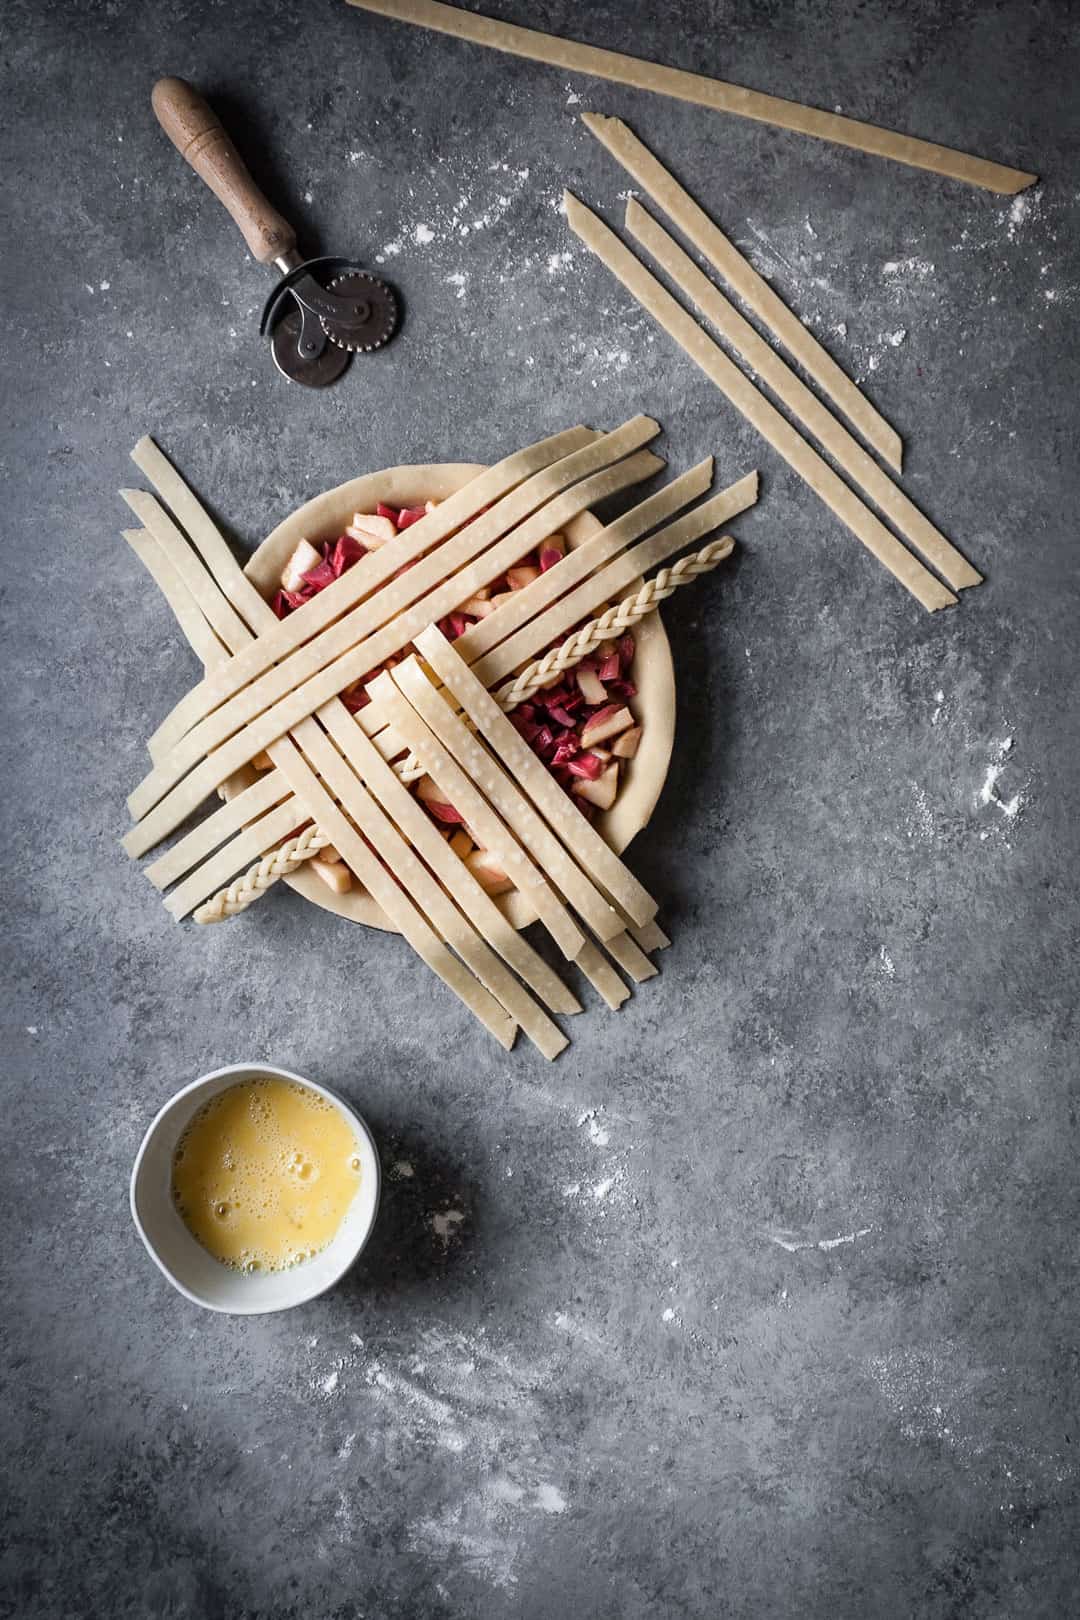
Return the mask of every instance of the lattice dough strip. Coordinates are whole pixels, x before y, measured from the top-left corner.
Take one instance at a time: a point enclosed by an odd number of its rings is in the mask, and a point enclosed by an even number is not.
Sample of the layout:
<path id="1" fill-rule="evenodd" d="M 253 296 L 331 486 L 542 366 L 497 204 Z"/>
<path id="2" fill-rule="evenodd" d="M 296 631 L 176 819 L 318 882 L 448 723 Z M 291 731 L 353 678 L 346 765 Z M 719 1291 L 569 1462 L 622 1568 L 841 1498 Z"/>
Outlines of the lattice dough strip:
<path id="1" fill-rule="evenodd" d="M 466 600 L 481 584 L 515 563 L 548 533 L 592 503 L 654 472 L 662 464 L 645 451 L 605 471 L 594 473 L 502 539 L 461 572 L 444 579 L 424 594 L 415 582 L 439 556 L 424 561 L 283 663 L 273 667 L 194 727 L 128 798 L 133 816 L 142 815 L 179 783 L 185 772 L 211 752 L 229 742 L 233 758 L 241 745 L 235 737 L 252 735 L 251 726 L 262 726 L 261 739 L 239 763 L 244 763 L 285 728 L 268 719 L 285 703 L 291 703 L 289 724 L 302 712 L 308 714 L 406 645 L 414 633 Z M 301 693 L 319 693 L 317 697 L 296 706 Z M 599 457 L 602 441 L 585 453 Z M 357 639 L 363 620 L 371 633 Z M 450 543 L 455 548 L 467 532 Z"/>

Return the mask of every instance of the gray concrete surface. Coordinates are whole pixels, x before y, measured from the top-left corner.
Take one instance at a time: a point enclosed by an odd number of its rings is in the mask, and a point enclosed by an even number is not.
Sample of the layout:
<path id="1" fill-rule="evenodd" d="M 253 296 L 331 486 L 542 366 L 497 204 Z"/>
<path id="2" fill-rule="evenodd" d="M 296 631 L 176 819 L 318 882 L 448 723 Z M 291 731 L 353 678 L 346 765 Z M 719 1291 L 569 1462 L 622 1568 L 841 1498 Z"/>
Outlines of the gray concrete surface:
<path id="1" fill-rule="evenodd" d="M 490 10 L 858 114 L 1038 170 L 1045 182 L 1017 204 L 772 131 L 426 37 L 332 4 L 14 4 L 5 10 L 3 433 L 5 923 L 3 1614 L 306 1620 L 688 1616 L 1052 1620 L 1077 1612 L 1076 1281 L 1076 316 L 1080 301 L 1076 10 L 1064 0 L 781 5 L 501 3 Z M 246 551 L 302 498 L 350 474 L 403 459 L 487 458 L 579 419 L 610 426 L 641 409 L 661 418 L 673 468 L 715 451 L 723 479 L 761 467 L 762 504 L 738 524 L 738 563 L 669 608 L 681 692 L 677 757 L 654 824 L 632 853 L 675 939 L 661 974 L 615 1018 L 590 1002 L 559 1064 L 498 1051 L 394 940 L 351 930 L 279 893 L 246 920 L 210 933 L 173 925 L 118 844 L 149 731 L 193 680 L 193 662 L 119 536 L 130 445 L 152 429 Z M 587 106 L 625 115 L 681 175 L 906 436 L 908 489 L 988 574 L 957 612 L 921 614 L 569 238 L 556 203 L 565 181 L 615 222 L 626 180 L 575 119 Z M 216 1320 L 174 1296 L 143 1253 L 127 1216 L 126 1176 L 146 1122 L 178 1084 L 222 1061 L 270 1058 L 340 1086 L 372 1120 L 388 1170 L 385 1206 L 371 1250 L 344 1286 L 306 1310 L 259 1321 Z M 214 95 L 310 250 L 353 252 L 395 279 L 409 311 L 400 340 L 321 397 L 280 382 L 254 330 L 267 279 L 152 122 L 148 90 L 162 72 L 185 74 Z"/>

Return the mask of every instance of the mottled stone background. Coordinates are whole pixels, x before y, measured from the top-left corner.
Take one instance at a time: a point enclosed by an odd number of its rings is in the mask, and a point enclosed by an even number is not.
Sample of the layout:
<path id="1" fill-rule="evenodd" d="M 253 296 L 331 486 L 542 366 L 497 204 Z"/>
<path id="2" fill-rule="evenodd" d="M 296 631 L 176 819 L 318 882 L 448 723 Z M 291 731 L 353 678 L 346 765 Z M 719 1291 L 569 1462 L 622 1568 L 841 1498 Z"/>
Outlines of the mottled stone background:
<path id="1" fill-rule="evenodd" d="M 1065 0 L 633 4 L 487 0 L 497 13 L 853 113 L 1040 171 L 1045 182 L 1016 203 L 778 132 L 418 34 L 336 3 L 8 3 L 3 16 L 3 566 L 5 929 L 3 1612 L 12 1616 L 301 1620 L 961 1616 L 1058 1620 L 1077 1609 L 1076 1262 L 1077 314 L 1080 303 L 1076 7 Z M 655 820 L 632 854 L 675 940 L 658 978 L 615 1017 L 589 1002 L 559 1063 L 496 1048 L 396 940 L 350 929 L 281 892 L 243 921 L 211 932 L 173 925 L 118 842 L 149 732 L 194 677 L 171 620 L 119 537 L 132 443 L 151 429 L 246 551 L 300 500 L 345 477 L 395 461 L 492 457 L 580 419 L 607 427 L 642 409 L 661 418 L 673 469 L 715 451 L 723 481 L 761 467 L 762 503 L 737 524 L 738 562 L 669 606 L 680 692 L 677 757 Z M 907 488 L 988 575 L 955 612 L 923 615 L 569 236 L 557 206 L 564 182 L 617 223 L 627 179 L 576 120 L 587 106 L 625 116 L 679 174 L 905 435 Z M 237 1322 L 191 1308 L 157 1275 L 131 1228 L 125 1183 L 145 1124 L 177 1085 L 223 1061 L 272 1059 L 338 1085 L 371 1119 L 388 1171 L 384 1209 L 370 1250 L 343 1288 L 295 1314 Z M 187 75 L 213 96 L 310 251 L 352 252 L 394 278 L 408 309 L 400 339 L 321 396 L 285 386 L 255 332 L 268 277 L 153 123 L 148 91 L 164 72 Z"/>

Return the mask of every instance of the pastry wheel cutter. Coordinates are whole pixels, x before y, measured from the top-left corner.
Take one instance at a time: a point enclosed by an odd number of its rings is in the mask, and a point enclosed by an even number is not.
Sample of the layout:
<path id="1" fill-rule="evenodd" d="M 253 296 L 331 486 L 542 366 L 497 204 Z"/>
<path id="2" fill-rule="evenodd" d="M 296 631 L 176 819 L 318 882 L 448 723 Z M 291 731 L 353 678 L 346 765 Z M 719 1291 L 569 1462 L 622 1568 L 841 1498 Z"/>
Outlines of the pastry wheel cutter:
<path id="1" fill-rule="evenodd" d="M 256 261 L 274 265 L 282 277 L 265 303 L 259 333 L 269 336 L 274 362 L 286 378 L 313 387 L 323 387 L 339 379 L 354 355 L 378 349 L 390 340 L 398 325 L 398 304 L 393 289 L 348 258 L 327 256 L 305 260 L 296 248 L 296 232 L 257 187 L 225 129 L 204 99 L 184 80 L 169 77 L 157 81 L 152 92 L 152 106 L 160 124 L 184 158 L 221 201 L 238 226 Z"/>

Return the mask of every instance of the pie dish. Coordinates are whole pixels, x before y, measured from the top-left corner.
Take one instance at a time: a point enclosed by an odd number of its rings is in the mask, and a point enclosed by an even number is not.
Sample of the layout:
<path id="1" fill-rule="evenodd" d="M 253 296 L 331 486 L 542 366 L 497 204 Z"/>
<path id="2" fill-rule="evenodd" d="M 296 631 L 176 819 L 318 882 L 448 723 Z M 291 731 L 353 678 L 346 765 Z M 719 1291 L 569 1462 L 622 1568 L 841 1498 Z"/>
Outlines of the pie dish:
<path id="1" fill-rule="evenodd" d="M 399 508 L 441 502 L 485 469 L 479 463 L 401 465 L 363 475 L 318 495 L 288 516 L 259 546 L 244 571 L 268 602 L 279 589 L 282 572 L 302 538 L 316 546 L 343 533 L 356 512 L 374 512 L 380 503 Z M 643 732 L 636 756 L 624 764 L 618 795 L 610 809 L 598 815 L 595 826 L 615 853 L 621 853 L 649 821 L 665 781 L 674 741 L 675 690 L 670 646 L 659 616 L 653 613 L 636 625 L 633 677 L 638 693 L 627 702 Z M 383 911 L 366 891 L 357 886 L 342 894 L 332 892 L 309 867 L 302 867 L 285 879 L 296 892 L 325 909 L 360 924 L 393 931 Z M 561 528 L 571 550 L 598 532 L 602 524 L 589 512 L 584 512 Z M 531 916 L 515 890 L 495 899 L 514 926 L 522 926 Z M 255 780 L 249 765 L 229 779 L 222 791 L 227 799 Z"/>

